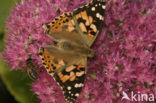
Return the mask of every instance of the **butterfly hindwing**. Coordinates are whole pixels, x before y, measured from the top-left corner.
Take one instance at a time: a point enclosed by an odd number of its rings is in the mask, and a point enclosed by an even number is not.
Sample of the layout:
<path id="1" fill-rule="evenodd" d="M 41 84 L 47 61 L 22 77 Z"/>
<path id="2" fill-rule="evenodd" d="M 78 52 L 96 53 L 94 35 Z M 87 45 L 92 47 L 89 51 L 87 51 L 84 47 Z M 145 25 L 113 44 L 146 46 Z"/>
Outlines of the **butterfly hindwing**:
<path id="1" fill-rule="evenodd" d="M 67 65 L 69 65 L 73 63 L 73 59 L 76 63 L 77 60 L 78 62 L 80 57 L 74 54 L 73 54 L 66 52 L 65 52 L 61 50 L 57 47 L 53 46 L 48 46 L 50 47 L 44 47 L 40 48 L 40 54 L 39 52 L 41 59 L 42 57 L 42 62 L 48 73 L 53 76 L 53 74 L 57 71 L 61 69 Z"/>
<path id="2" fill-rule="evenodd" d="M 55 55 L 49 53 L 51 52 L 48 52 L 45 48 L 41 47 L 43 48 L 40 48 L 39 52 L 41 59 L 42 57 L 42 62 L 48 73 L 53 76 L 53 75 L 55 72 L 55 71 L 59 70 L 60 67 L 65 65 L 63 61 L 55 59 L 54 55 L 55 57 Z"/>
<path id="3" fill-rule="evenodd" d="M 70 103 L 73 103 L 75 100 L 76 102 L 76 100 L 79 95 L 81 91 L 83 86 L 84 86 L 85 77 L 86 69 L 84 65 L 80 65 L 80 64 L 78 65 L 74 64 L 72 65 L 71 65 L 67 67 L 61 71 L 54 74 L 54 77 L 57 82 L 61 87 L 63 91 L 65 99 Z"/>
<path id="4" fill-rule="evenodd" d="M 85 58 L 80 55 L 76 54 L 72 52 L 68 52 L 63 50 L 59 47 L 54 45 L 49 45 L 51 46 L 45 47 L 40 48 L 40 52 L 39 50 L 40 54 L 39 52 L 41 59 L 42 57 L 42 62 L 45 67 L 49 73 L 54 73 L 54 72 L 59 70 L 63 68 L 65 66 L 71 65 L 74 64 L 79 64 L 81 61 L 80 62 L 81 58 Z"/>
<path id="5" fill-rule="evenodd" d="M 53 76 L 56 81 L 61 87 L 63 91 L 65 98 L 69 103 L 73 103 L 76 100 L 80 93 L 82 88 L 84 85 L 86 71 L 87 65 L 87 58 L 85 57 L 81 57 L 71 53 L 65 52 L 61 50 L 58 47 L 52 46 L 48 47 L 44 47 L 40 48 L 40 55 L 42 59 L 42 61 L 49 74 Z"/>

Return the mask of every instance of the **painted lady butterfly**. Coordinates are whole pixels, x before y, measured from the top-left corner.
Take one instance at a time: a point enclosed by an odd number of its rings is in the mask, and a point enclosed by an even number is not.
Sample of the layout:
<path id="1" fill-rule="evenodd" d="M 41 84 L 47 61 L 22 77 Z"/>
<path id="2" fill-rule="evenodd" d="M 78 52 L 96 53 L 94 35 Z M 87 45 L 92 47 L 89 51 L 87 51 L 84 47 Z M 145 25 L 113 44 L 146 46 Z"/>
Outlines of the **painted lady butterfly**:
<path id="1" fill-rule="evenodd" d="M 45 24 L 43 26 L 47 34 L 52 37 L 52 38 L 56 43 L 52 44 L 49 46 L 45 47 L 41 47 L 39 52 L 40 56 L 42 59 L 43 64 L 50 75 L 53 76 L 56 81 L 61 87 L 63 91 L 65 98 L 68 103 L 72 103 L 75 102 L 81 91 L 83 86 L 84 86 L 85 77 L 87 66 L 87 57 L 92 57 L 94 56 L 94 52 L 90 47 L 96 38 L 98 34 L 103 20 L 104 20 L 105 8 L 105 2 L 101 0 L 93 0 L 93 1 L 84 6 L 77 9 L 72 12 L 68 13 L 70 12 L 65 13 L 58 17 L 54 19 L 51 23 Z"/>

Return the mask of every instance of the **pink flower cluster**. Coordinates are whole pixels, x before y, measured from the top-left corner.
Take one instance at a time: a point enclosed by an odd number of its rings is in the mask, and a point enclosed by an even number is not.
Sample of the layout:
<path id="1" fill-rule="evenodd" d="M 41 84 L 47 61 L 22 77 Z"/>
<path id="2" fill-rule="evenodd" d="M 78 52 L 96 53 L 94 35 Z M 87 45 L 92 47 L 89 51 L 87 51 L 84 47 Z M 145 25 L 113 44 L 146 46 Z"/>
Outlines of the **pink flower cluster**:
<path id="1" fill-rule="evenodd" d="M 89 59 L 88 62 L 87 77 L 85 82 L 85 86 L 82 91 L 80 97 L 78 98 L 78 102 L 83 103 L 121 103 L 122 92 L 125 91 L 129 96 L 131 91 L 145 93 L 153 93 L 156 97 L 156 4 L 155 0 L 106 0 L 107 3 L 106 8 L 106 13 L 102 28 L 100 33 L 97 38 L 92 47 L 95 50 L 96 54 L 95 58 Z M 89 2 L 89 0 L 28 0 L 24 1 L 24 0 L 21 3 L 16 5 L 14 9 L 12 9 L 11 13 L 7 22 L 8 27 L 6 30 L 8 33 L 8 41 L 6 45 L 6 49 L 4 55 L 5 60 L 12 65 L 12 69 L 21 69 L 25 66 L 25 62 L 30 55 L 35 59 L 39 67 L 41 67 L 41 60 L 38 56 L 38 51 L 40 47 L 48 45 L 52 43 L 52 39 L 47 36 L 44 32 L 42 25 L 43 23 L 47 23 L 53 20 L 54 18 L 67 11 L 71 11 L 76 8 Z M 65 103 L 60 87 L 56 83 L 50 75 L 48 75 L 46 71 L 45 71 L 40 74 L 40 78 L 32 84 L 32 90 L 37 94 L 41 101 L 41 103 L 47 103 L 47 101 L 51 103 Z M 131 101 L 122 101 L 124 103 L 134 103 Z M 57 12 L 61 9 L 61 13 Z"/>

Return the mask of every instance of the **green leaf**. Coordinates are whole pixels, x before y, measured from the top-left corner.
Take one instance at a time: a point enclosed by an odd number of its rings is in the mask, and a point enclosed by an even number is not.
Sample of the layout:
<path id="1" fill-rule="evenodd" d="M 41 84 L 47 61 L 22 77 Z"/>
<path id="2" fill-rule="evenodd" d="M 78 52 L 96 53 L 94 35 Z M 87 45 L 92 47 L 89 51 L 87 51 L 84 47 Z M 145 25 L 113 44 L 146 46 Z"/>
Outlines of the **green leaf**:
<path id="1" fill-rule="evenodd" d="M 24 76 L 24 72 L 23 74 L 20 70 L 15 71 L 14 69 L 14 71 L 10 71 L 9 67 L 5 66 L 5 63 L 1 61 L 0 62 L 0 74 L 3 81 L 10 92 L 15 98 L 19 103 L 38 103 L 38 101 L 35 94 L 31 91 L 31 83 L 30 79 L 26 76 Z M 2 57 L 0 58 L 1 60 L 2 58 Z"/>

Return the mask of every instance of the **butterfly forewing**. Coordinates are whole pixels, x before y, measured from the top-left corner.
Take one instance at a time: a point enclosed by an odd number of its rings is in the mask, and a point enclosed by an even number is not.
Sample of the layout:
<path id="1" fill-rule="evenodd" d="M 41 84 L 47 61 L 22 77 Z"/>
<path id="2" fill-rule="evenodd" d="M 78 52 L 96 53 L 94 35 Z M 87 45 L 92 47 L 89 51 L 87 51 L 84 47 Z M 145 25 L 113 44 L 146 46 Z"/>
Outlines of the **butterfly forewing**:
<path id="1" fill-rule="evenodd" d="M 47 34 L 50 34 L 48 35 L 52 36 L 52 34 L 63 31 L 71 32 L 75 31 L 75 24 L 72 18 L 73 17 L 72 14 L 67 12 L 68 13 L 65 13 L 60 16 L 55 18 L 51 23 L 45 24 L 43 26 Z"/>
<path id="2" fill-rule="evenodd" d="M 80 37 L 81 35 L 81 41 L 82 41 L 87 45 L 90 47 L 96 38 L 99 32 L 101 26 L 104 19 L 105 10 L 106 4 L 104 1 L 100 0 L 93 0 L 92 2 L 84 6 L 77 9 L 70 13 L 65 13 L 60 16 L 56 18 L 50 23 L 44 25 L 45 30 L 47 33 L 48 34 L 53 37 L 53 34 L 64 31 L 67 32 L 76 32 Z"/>
<path id="3" fill-rule="evenodd" d="M 104 21 L 105 7 L 105 2 L 101 0 L 93 0 L 92 2 L 83 7 L 77 9 L 73 11 L 73 14 L 77 23 L 76 27 L 77 26 L 79 26 L 79 27 L 81 31 L 81 33 L 80 33 L 82 37 L 88 46 L 90 47 L 94 41 L 98 34 L 101 26 L 102 24 L 103 19 Z"/>

